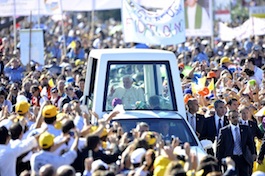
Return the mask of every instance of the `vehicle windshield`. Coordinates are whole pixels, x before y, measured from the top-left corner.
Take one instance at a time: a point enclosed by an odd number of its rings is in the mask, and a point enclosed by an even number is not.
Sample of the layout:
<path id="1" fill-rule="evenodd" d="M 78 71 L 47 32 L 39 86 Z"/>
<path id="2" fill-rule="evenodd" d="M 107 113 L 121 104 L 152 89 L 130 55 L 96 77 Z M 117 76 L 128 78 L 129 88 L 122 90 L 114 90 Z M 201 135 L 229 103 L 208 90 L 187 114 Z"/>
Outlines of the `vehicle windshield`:
<path id="1" fill-rule="evenodd" d="M 106 80 L 105 90 L 103 110 L 108 111 L 112 110 L 117 104 L 122 104 L 125 110 L 141 109 L 144 110 L 150 109 L 155 110 L 173 110 L 177 111 L 177 105 L 173 100 L 175 99 L 173 90 L 172 79 L 170 72 L 169 64 L 167 61 L 163 62 L 159 61 L 141 62 L 130 61 L 124 62 L 111 61 L 108 63 L 107 82 Z"/>
<path id="2" fill-rule="evenodd" d="M 149 126 L 149 131 L 154 131 L 160 134 L 165 142 L 171 142 L 173 136 L 174 137 L 179 137 L 182 145 L 186 142 L 190 143 L 191 146 L 198 146 L 198 145 L 191 131 L 183 119 L 164 119 L 166 118 L 160 119 L 148 118 L 145 118 L 141 119 L 125 119 L 113 120 L 121 124 L 122 128 L 124 132 L 129 132 L 135 128 L 138 123 L 143 122 L 147 123 Z"/>

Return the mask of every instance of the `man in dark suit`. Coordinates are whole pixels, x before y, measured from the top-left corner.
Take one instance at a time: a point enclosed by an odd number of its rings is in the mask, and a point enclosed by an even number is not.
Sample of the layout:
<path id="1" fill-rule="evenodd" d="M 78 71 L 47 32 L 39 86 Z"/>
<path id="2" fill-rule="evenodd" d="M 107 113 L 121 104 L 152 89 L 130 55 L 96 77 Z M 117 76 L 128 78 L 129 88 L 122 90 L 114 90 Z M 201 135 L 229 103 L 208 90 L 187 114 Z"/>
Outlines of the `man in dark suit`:
<path id="1" fill-rule="evenodd" d="M 201 139 L 207 139 L 212 141 L 213 143 L 215 139 L 215 137 L 218 137 L 219 131 L 221 128 L 229 124 L 229 122 L 227 118 L 227 116 L 225 116 L 226 112 L 226 108 L 225 103 L 221 100 L 216 100 L 214 104 L 215 111 L 215 115 L 207 118 L 205 119 L 203 129 L 201 135 Z"/>
<path id="2" fill-rule="evenodd" d="M 254 143 L 255 147 L 256 146 L 255 143 L 254 138 L 256 137 L 261 140 L 262 140 L 263 136 L 263 134 L 259 128 L 256 122 L 255 122 L 251 120 L 252 118 L 251 114 L 250 113 L 250 109 L 246 106 L 242 106 L 244 107 L 241 107 L 239 111 L 241 118 L 239 123 L 242 125 L 244 125 L 248 127 L 249 127 Z M 257 154 L 256 149 L 256 147 L 254 148 L 255 150 L 255 154 Z M 253 167 L 253 162 L 252 165 Z M 251 170 L 252 172 L 252 169 Z"/>
<path id="3" fill-rule="evenodd" d="M 218 139 L 216 156 L 220 165 L 222 159 L 230 156 L 234 161 L 236 165 L 235 166 L 237 173 L 237 175 L 241 176 L 250 176 L 251 174 L 250 168 L 251 170 L 251 166 L 256 157 L 255 152 L 255 148 L 253 139 L 250 131 L 248 127 L 244 125 L 239 125 L 239 116 L 237 111 L 233 110 L 234 111 L 229 111 L 229 117 L 230 125 L 228 125 L 224 127 L 220 130 L 220 134 Z"/>
<path id="4" fill-rule="evenodd" d="M 203 130 L 204 119 L 205 119 L 204 115 L 197 114 L 199 107 L 197 99 L 193 98 L 192 98 L 188 100 L 187 105 L 187 120 L 191 126 L 198 137 L 200 140 L 202 130 Z"/>
<path id="5" fill-rule="evenodd" d="M 256 122 L 255 122 L 251 120 L 252 118 L 250 113 L 250 109 L 246 106 L 242 106 L 244 107 L 241 107 L 239 111 L 240 113 L 241 119 L 239 123 L 242 125 L 246 125 L 246 126 L 250 127 L 250 129 L 253 139 L 256 137 L 261 140 L 262 140 L 263 136 L 263 134 L 259 128 Z"/>

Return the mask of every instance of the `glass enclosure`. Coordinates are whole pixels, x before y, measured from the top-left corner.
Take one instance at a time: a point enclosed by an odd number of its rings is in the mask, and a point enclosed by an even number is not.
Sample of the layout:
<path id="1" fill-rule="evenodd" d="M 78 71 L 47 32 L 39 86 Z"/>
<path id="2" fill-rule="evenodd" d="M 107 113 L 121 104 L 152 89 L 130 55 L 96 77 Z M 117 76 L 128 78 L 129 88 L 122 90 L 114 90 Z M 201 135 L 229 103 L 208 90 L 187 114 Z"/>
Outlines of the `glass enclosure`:
<path id="1" fill-rule="evenodd" d="M 173 89 L 172 80 L 169 64 L 167 61 L 163 62 L 149 61 L 151 62 L 131 61 L 122 62 L 120 61 L 109 61 L 106 76 L 105 92 L 104 97 L 103 111 L 109 111 L 113 109 L 117 104 L 122 104 L 126 110 L 140 109 L 141 110 L 177 110 L 176 102 L 171 100 L 175 100 Z"/>
<path id="2" fill-rule="evenodd" d="M 162 119 L 154 118 L 142 118 L 140 119 L 124 119 L 114 120 L 119 123 L 120 123 L 124 132 L 129 132 L 135 128 L 138 123 L 143 122 L 147 123 L 149 126 L 149 130 L 152 131 L 159 133 L 164 141 L 169 141 L 174 137 L 179 137 L 181 144 L 183 144 L 187 142 L 192 146 L 196 146 L 198 145 L 194 137 L 191 133 L 191 131 L 183 119 L 174 119 L 160 118 Z"/>

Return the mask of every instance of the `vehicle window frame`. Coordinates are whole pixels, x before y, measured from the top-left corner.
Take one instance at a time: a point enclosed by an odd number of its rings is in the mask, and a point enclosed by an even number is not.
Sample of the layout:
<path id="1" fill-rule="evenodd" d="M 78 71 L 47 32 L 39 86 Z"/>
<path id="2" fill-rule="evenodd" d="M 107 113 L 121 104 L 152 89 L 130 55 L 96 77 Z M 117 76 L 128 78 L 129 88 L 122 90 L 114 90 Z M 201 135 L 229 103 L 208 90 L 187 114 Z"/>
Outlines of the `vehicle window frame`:
<path id="1" fill-rule="evenodd" d="M 112 110 L 106 110 L 107 98 L 109 92 L 108 92 L 110 77 L 109 78 L 110 73 L 110 69 L 111 65 L 140 65 L 138 64 L 145 65 L 165 65 L 166 67 L 166 73 L 168 81 L 169 82 L 171 82 L 172 83 L 167 85 L 169 86 L 168 89 L 170 90 L 170 94 L 172 106 L 172 110 L 166 110 L 165 108 L 165 111 L 178 111 L 177 100 L 176 102 L 175 92 L 175 88 L 173 84 L 173 79 L 170 65 L 169 61 L 108 61 L 107 64 L 107 69 L 106 76 L 105 74 L 106 79 L 104 87 L 104 93 L 103 98 L 102 111 L 104 112 L 108 112 Z"/>

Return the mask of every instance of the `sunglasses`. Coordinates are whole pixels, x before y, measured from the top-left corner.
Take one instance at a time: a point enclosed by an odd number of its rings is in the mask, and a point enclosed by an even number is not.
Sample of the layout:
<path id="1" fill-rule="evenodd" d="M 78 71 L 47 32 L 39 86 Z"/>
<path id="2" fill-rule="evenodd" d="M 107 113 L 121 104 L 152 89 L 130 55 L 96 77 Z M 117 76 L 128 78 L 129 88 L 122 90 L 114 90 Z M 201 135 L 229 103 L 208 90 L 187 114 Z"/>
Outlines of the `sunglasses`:
<path id="1" fill-rule="evenodd" d="M 234 119 L 238 118 L 238 116 L 233 116 L 230 118 Z"/>
<path id="2" fill-rule="evenodd" d="M 72 92 L 73 88 L 67 88 L 67 90 L 71 90 Z"/>

